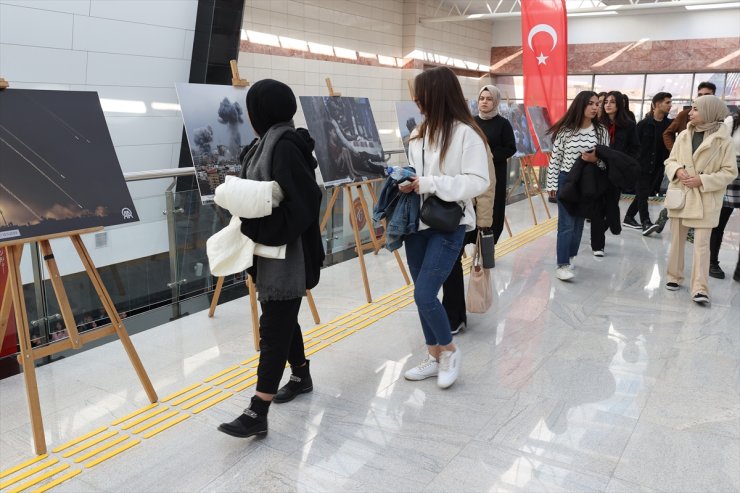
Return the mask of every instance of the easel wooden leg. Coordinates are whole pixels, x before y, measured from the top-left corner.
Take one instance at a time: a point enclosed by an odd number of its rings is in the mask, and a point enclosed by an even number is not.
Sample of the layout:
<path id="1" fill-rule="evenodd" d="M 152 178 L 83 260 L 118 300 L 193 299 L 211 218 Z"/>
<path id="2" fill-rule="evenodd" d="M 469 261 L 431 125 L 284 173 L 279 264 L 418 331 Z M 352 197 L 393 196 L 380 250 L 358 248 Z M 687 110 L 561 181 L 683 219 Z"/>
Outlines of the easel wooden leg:
<path id="1" fill-rule="evenodd" d="M 358 257 L 363 282 L 367 301 L 368 303 L 372 302 L 372 297 L 370 291 L 364 259 L 364 252 L 360 237 L 359 228 L 357 224 L 353 209 L 352 209 L 350 205 L 349 216 L 355 239 L 356 247 L 355 247 Z M 353 187 L 345 187 L 349 199 L 348 203 L 352 205 L 353 199 L 351 189 Z"/>
<path id="2" fill-rule="evenodd" d="M 0 346 L 4 340 L 7 329 L 11 309 L 13 306 L 11 299 L 10 284 L 10 278 L 9 275 L 6 279 L 2 299 L 0 302 Z M 6 252 L 5 259 L 9 262 L 8 256 Z"/>
<path id="3" fill-rule="evenodd" d="M 505 226 L 508 233 L 509 237 L 512 237 L 513 236 L 508 220 L 506 216 L 505 215 L 504 222 Z"/>
<path id="4" fill-rule="evenodd" d="M 78 349 L 82 347 L 77 329 L 75 320 L 62 281 L 50 244 L 49 240 L 42 240 L 39 242 L 43 257 L 48 269 L 51 283 L 56 296 L 68 335 L 74 349 Z"/>
<path id="5" fill-rule="evenodd" d="M 215 312 L 222 289 L 224 281 L 224 276 L 218 277 L 216 286 L 213 295 L 212 301 L 209 309 L 208 316 L 209 318 L 213 316 Z"/>
<path id="6" fill-rule="evenodd" d="M 250 307 L 252 324 L 253 334 L 253 342 L 255 351 L 259 351 L 260 333 L 259 316 L 256 292 L 256 286 L 251 275 L 248 274 L 247 279 L 247 284 L 250 300 Z"/>
<path id="7" fill-rule="evenodd" d="M 538 224 L 535 212 L 531 195 L 530 182 L 527 167 L 528 169 L 529 164 L 522 164 L 520 161 L 520 170 L 524 183 L 524 187 L 527 198 L 529 203 L 534 225 Z"/>
<path id="8" fill-rule="evenodd" d="M 397 249 L 393 252 L 399 267 L 399 268 L 404 278 L 405 283 L 406 285 L 410 285 L 411 284 L 411 280 L 408 274 L 402 259 L 401 258 L 399 253 Z"/>
<path id="9" fill-rule="evenodd" d="M 382 247 L 376 237 L 375 231 L 373 227 L 373 222 L 363 193 L 362 186 L 358 185 L 356 188 L 360 201 L 361 207 L 366 219 L 366 223 L 370 234 L 371 241 L 373 245 L 374 249 L 374 253 L 377 255 L 381 248 Z M 354 212 L 354 206 L 350 209 Z M 370 185 L 367 186 L 370 188 Z"/>
<path id="10" fill-rule="evenodd" d="M 151 403 L 157 402 L 158 398 L 149 378 L 133 345 L 122 321 L 99 274 L 92 261 L 86 248 L 79 235 L 72 235 L 70 238 L 101 301 L 106 312 L 134 368 Z"/>
<path id="11" fill-rule="evenodd" d="M 325 228 L 329 218 L 331 215 L 335 204 L 340 192 L 340 187 L 335 187 L 332 192 L 332 195 L 328 203 L 323 217 L 320 224 L 320 232 L 323 232 Z"/>
<path id="12" fill-rule="evenodd" d="M 534 168 L 530 167 L 531 173 L 531 180 L 536 183 L 538 194 L 542 200 L 548 219 L 552 217 L 550 213 L 548 205 L 547 200 L 540 184 L 540 172 L 535 172 Z M 543 168 L 538 168 L 539 171 Z"/>
<path id="13" fill-rule="evenodd" d="M 313 299 L 311 291 L 307 289 L 306 292 L 307 299 L 309 307 L 311 311 L 315 325 L 320 323 L 320 318 Z"/>
<path id="14" fill-rule="evenodd" d="M 15 314 L 18 336 L 21 352 L 20 362 L 23 370 L 28 404 L 29 408 L 34 444 L 34 449 L 37 455 L 45 454 L 47 450 L 45 440 L 43 422 L 41 413 L 39 396 L 30 336 L 30 327 L 28 321 L 25 302 L 23 297 L 22 282 L 20 274 L 20 257 L 23 245 L 12 245 L 6 248 L 8 255 L 9 281 L 12 303 L 15 308 Z"/>

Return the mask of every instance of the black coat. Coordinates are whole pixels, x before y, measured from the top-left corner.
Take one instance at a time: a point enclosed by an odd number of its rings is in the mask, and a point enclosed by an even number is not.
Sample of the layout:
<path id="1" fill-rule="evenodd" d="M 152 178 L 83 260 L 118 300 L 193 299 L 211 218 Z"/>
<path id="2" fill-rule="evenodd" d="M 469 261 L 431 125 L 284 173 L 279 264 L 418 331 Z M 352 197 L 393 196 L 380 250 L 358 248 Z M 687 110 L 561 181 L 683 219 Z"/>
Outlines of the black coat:
<path id="1" fill-rule="evenodd" d="M 604 145 L 596 145 L 596 156 L 606 163 L 606 171 L 593 164 L 584 162 L 581 158 L 577 158 L 563 187 L 558 193 L 558 199 L 573 216 L 592 218 L 594 214 L 601 214 L 606 210 L 614 210 L 614 207 L 605 207 L 604 200 L 618 200 L 618 196 L 614 193 L 607 193 L 609 189 L 620 188 L 626 183 L 633 183 L 638 169 L 638 162 L 633 158 L 621 152 Z M 611 230 L 616 234 L 621 230 L 619 214 L 608 214 L 607 223 Z"/>
<path id="2" fill-rule="evenodd" d="M 638 159 L 640 166 L 640 172 L 647 174 L 653 174 L 657 169 L 661 169 L 665 160 L 669 155 L 669 151 L 664 145 L 662 137 L 663 133 L 672 120 L 666 116 L 662 121 L 658 122 L 652 116 L 648 115 L 638 123 L 636 127 L 640 148 Z"/>
<path id="3" fill-rule="evenodd" d="M 299 129 L 295 132 L 286 132 L 276 144 L 273 151 L 272 176 L 284 192 L 284 198 L 268 217 L 250 219 L 242 218 L 241 232 L 257 243 L 269 246 L 278 246 L 285 245 L 300 237 L 302 241 L 306 284 L 306 289 L 311 289 L 317 285 L 325 256 L 319 225 L 319 217 L 322 193 L 315 178 L 316 161 L 312 154 L 314 143 L 307 131 Z M 256 274 L 254 266 L 247 270 L 252 276 Z"/>

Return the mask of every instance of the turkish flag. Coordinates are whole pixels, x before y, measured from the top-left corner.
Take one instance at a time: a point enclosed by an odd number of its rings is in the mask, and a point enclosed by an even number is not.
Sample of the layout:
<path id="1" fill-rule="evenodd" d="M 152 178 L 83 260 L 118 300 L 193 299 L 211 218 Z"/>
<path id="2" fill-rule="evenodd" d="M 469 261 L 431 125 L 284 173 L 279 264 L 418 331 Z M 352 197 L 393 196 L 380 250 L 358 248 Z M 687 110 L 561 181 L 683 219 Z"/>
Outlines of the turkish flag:
<path id="1" fill-rule="evenodd" d="M 528 0 L 521 2 L 521 12 L 523 59 L 524 101 L 525 107 L 541 106 L 547 109 L 553 124 L 566 112 L 567 68 L 567 24 L 565 0 Z M 536 165 L 547 165 L 547 158 L 538 150 L 532 163 Z M 530 121 L 530 134 L 534 134 Z"/>

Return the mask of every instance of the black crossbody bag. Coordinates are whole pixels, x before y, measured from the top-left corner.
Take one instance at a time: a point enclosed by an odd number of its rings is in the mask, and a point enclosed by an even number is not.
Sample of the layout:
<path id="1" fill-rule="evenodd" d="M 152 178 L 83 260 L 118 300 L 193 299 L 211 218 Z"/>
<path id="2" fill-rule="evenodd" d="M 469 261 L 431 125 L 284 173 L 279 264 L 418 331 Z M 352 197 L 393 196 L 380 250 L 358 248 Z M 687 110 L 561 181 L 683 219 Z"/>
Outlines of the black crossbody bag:
<path id="1" fill-rule="evenodd" d="M 424 200 L 420 212 L 420 219 L 431 228 L 446 233 L 450 233 L 456 230 L 459 225 L 464 212 L 462 207 L 456 202 L 449 202 L 441 199 L 434 194 Z M 424 173 L 425 162 L 424 160 L 425 152 L 425 146 L 422 141 L 422 177 Z"/>

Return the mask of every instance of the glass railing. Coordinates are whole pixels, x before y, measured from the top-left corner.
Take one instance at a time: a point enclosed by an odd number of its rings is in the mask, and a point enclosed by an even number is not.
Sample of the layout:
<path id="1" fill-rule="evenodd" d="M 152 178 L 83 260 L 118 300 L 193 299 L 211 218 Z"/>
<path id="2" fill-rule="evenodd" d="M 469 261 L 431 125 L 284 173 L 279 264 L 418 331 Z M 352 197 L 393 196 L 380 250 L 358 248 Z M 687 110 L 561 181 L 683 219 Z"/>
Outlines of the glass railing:
<path id="1" fill-rule="evenodd" d="M 184 303 L 200 300 L 189 309 L 204 309 L 210 303 L 217 281 L 211 274 L 206 253 L 206 242 L 209 237 L 227 225 L 230 219 L 229 213 L 214 204 L 202 204 L 198 190 L 175 191 L 175 180 L 165 192 L 135 197 L 134 202 L 141 221 L 137 223 L 110 227 L 101 232 L 84 235 L 83 239 L 110 295 L 127 328 L 137 326 L 142 330 L 185 315 Z M 41 346 L 66 338 L 67 333 L 43 258 L 37 244 L 26 244 L 20 266 L 33 346 Z M 83 332 L 110 323 L 101 303 L 69 240 L 64 238 L 51 241 L 78 331 Z M 355 240 L 349 217 L 350 212 L 363 224 L 371 223 L 371 218 L 363 218 L 355 188 L 353 207 L 347 207 L 347 193 L 341 192 L 328 218 L 323 236 L 327 257 L 326 266 L 354 257 Z M 222 300 L 247 294 L 245 283 L 246 273 L 225 277 Z M 512 159 L 509 176 L 509 187 L 513 189 L 512 201 L 521 196 L 521 187 L 516 187 L 519 177 L 519 163 Z M 166 312 L 166 317 L 151 318 L 150 322 L 133 323 L 158 310 Z M 326 190 L 322 199 L 321 218 L 325 211 L 333 190 Z M 370 240 L 370 230 L 364 227 L 360 239 L 364 243 Z M 367 187 L 363 188 L 369 208 L 373 203 Z M 383 183 L 374 183 L 374 193 L 378 194 Z M 9 373 L 0 364 L 0 378 Z M 6 343 L 4 357 L 13 356 Z M 165 170 L 174 174 L 183 174 L 182 170 Z M 163 176 L 154 174 L 151 178 L 161 180 Z"/>

